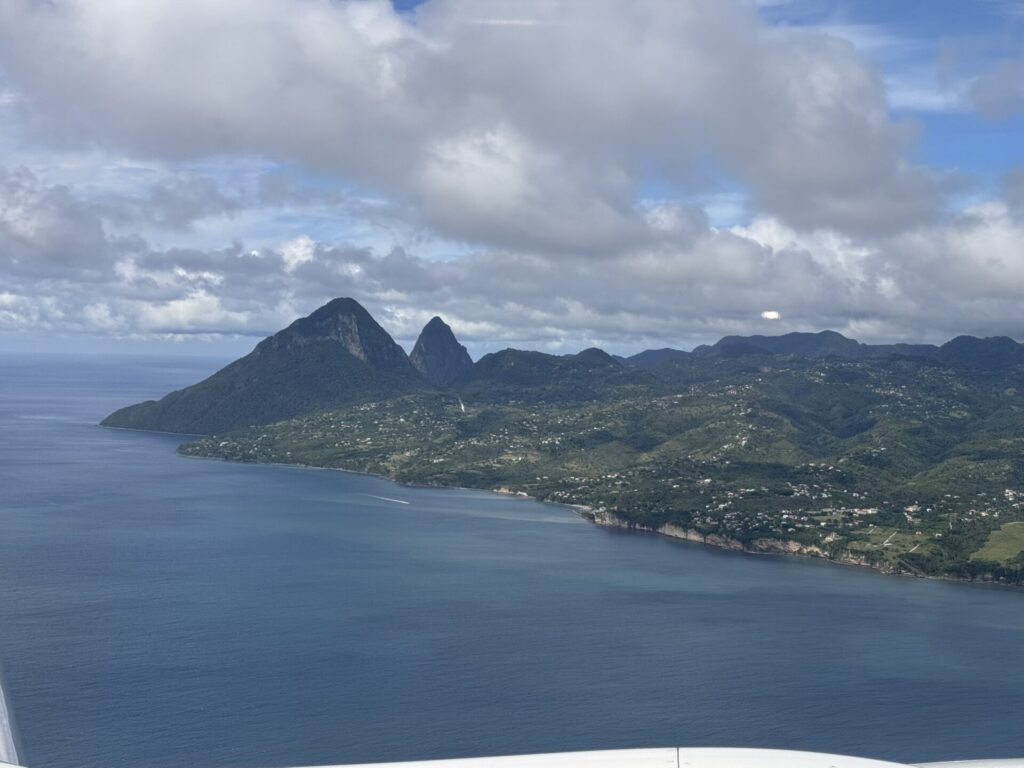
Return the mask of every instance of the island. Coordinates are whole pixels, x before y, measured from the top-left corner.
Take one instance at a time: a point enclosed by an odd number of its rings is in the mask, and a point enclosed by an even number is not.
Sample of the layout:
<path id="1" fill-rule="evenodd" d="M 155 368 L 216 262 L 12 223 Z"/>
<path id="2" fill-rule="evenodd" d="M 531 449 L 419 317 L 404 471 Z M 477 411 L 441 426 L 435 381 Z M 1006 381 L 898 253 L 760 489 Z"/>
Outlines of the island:
<path id="1" fill-rule="evenodd" d="M 754 553 L 789 553 L 866 566 L 888 573 L 1024 585 L 1024 347 L 1009 338 L 960 337 L 940 346 L 920 344 L 867 345 L 830 332 L 728 338 L 690 352 L 665 348 L 618 359 L 596 348 L 565 356 L 510 349 L 472 360 L 443 319 L 432 319 L 409 356 L 355 300 L 338 298 L 257 345 L 253 352 L 192 387 L 115 412 L 104 425 L 187 433 L 194 436 L 178 449 L 185 456 L 333 468 L 376 474 L 404 483 L 494 490 L 569 505 L 594 523 L 646 531 Z"/>

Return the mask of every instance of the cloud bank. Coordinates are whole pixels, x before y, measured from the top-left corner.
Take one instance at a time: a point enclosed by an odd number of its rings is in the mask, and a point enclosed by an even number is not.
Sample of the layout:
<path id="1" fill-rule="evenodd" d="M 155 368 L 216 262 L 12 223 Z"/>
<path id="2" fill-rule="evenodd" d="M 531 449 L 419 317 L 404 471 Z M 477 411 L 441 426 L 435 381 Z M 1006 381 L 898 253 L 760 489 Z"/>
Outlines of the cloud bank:
<path id="1" fill-rule="evenodd" d="M 1024 297 L 1019 180 L 1010 173 L 1003 194 L 956 210 L 950 206 L 951 174 L 916 161 L 917 126 L 893 116 L 884 79 L 851 42 L 822 30 L 768 26 L 752 4 L 739 2 L 430 0 L 412 13 L 398 13 L 384 0 L 145 0 L 8 0 L 0 9 L 0 117 L 16 158 L 0 175 L 0 328 L 166 336 L 269 332 L 330 296 L 351 295 L 365 302 L 406 339 L 435 312 L 450 318 L 459 334 L 484 345 L 526 340 L 554 347 L 599 341 L 618 348 L 712 339 L 724 333 L 831 327 L 872 339 L 937 338 L 962 332 L 1022 334 L 1016 323 Z M 127 190 L 96 182 L 62 183 L 40 158 L 85 155 L 149 166 L 150 172 Z M 712 221 L 706 199 L 740 199 L 734 222 Z M 323 235 L 312 226 L 331 216 L 360 226 Z M 994 110 L 983 80 L 972 91 L 980 109 Z M 283 225 L 256 235 L 268 211 Z M 188 170 L 215 161 L 216 172 Z"/>

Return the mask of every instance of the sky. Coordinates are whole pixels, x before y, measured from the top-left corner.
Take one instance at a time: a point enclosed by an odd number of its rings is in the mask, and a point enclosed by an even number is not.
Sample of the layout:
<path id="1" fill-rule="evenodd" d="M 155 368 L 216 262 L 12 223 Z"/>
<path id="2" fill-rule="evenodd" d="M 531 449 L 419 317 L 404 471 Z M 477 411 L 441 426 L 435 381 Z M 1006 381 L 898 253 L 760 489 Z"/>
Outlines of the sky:
<path id="1" fill-rule="evenodd" d="M 687 349 L 725 335 L 834 329 L 865 342 L 944 341 L 960 334 L 1024 338 L 1024 0 L 161 0 L 4 0 L 0 5 L 0 351 L 84 351 L 235 355 L 335 296 L 353 296 L 407 349 L 429 317 L 442 315 L 474 355 L 509 346 L 567 353 L 595 345 L 620 354 L 664 345 Z"/>

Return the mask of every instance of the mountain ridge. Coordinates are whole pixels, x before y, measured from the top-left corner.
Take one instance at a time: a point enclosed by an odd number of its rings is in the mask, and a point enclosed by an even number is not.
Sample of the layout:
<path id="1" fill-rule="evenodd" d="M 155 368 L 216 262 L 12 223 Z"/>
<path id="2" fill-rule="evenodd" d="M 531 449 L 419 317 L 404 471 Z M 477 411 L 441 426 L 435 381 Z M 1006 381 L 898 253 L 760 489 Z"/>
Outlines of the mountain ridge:
<path id="1" fill-rule="evenodd" d="M 699 375 L 701 361 L 758 356 L 862 360 L 911 357 L 961 369 L 994 370 L 1024 364 L 1024 346 L 1009 338 L 958 336 L 942 345 L 906 344 L 874 345 L 860 343 L 834 331 L 777 335 L 730 336 L 688 352 L 666 348 L 641 352 L 628 358 L 614 357 L 596 347 L 563 356 L 534 351 L 509 349 L 484 355 L 475 363 L 444 320 L 435 316 L 425 326 L 409 356 L 365 308 L 352 298 L 336 298 L 258 343 L 252 351 L 202 381 L 161 398 L 121 408 L 102 420 L 102 425 L 191 434 L 212 434 L 287 419 L 320 410 L 382 399 L 416 391 L 460 386 L 482 398 L 513 397 L 517 388 L 544 389 L 545 396 L 580 401 L 602 397 L 607 389 L 649 382 L 648 378 L 691 369 Z"/>
<path id="2" fill-rule="evenodd" d="M 626 364 L 647 368 L 654 368 L 691 357 L 734 356 L 765 354 L 770 355 L 788 355 L 809 359 L 835 357 L 840 359 L 861 360 L 895 357 L 911 357 L 964 367 L 989 368 L 1024 363 L 1024 346 L 1007 336 L 983 337 L 961 335 L 941 345 L 908 343 L 878 344 L 861 343 L 830 329 L 817 332 L 792 332 L 775 336 L 759 335 L 742 336 L 736 335 L 724 337 L 712 345 L 700 345 L 689 352 L 671 348 L 644 351 L 623 359 Z"/>

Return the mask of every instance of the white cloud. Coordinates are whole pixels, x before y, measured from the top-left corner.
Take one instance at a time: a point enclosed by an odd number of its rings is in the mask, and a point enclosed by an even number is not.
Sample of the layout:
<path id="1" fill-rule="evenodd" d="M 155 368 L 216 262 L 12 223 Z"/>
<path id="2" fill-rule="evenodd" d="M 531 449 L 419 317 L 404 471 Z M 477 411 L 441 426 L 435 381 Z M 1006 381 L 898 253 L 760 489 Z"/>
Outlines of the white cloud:
<path id="1" fill-rule="evenodd" d="M 869 28 L 769 29 L 750 2 L 660 0 L 508 3 L 497 0 L 430 0 L 411 14 L 398 14 L 386 0 L 148 0 L 8 0 L 0 5 L 0 60 L 3 115 L 35 143 L 21 155 L 33 169 L 0 171 L 0 327 L 171 336 L 271 332 L 333 295 L 354 295 L 404 338 L 435 312 L 457 321 L 456 330 L 481 343 L 524 341 L 556 349 L 598 339 L 613 345 L 675 344 L 762 329 L 768 319 L 781 331 L 830 327 L 889 339 L 1010 331 L 1023 306 L 1021 180 L 1009 176 L 1004 197 L 947 215 L 942 180 L 913 161 L 916 126 L 892 119 L 890 105 L 935 99 L 925 73 L 890 82 L 864 57 L 902 46 Z"/>
<path id="2" fill-rule="evenodd" d="M 228 154 L 261 156 L 335 174 L 410 204 L 426 224 L 451 237 L 488 245 L 588 249 L 594 244 L 579 233 L 592 228 L 621 237 L 639 227 L 634 190 L 650 169 L 683 187 L 692 183 L 697 165 L 707 156 L 749 188 L 762 210 L 802 226 L 832 226 L 855 231 L 889 231 L 927 216 L 939 202 L 932 178 L 908 161 L 909 132 L 888 116 L 884 83 L 850 43 L 818 30 L 769 31 L 751 7 L 719 0 L 614 2 L 529 4 L 529 12 L 510 14 L 508 4 L 485 0 L 430 0 L 413 15 L 398 14 L 386 0 L 244 0 L 154 0 L 144 4 L 106 0 L 53 1 L 11 0 L 0 7 L 0 65 L 21 98 L 19 109 L 43 140 L 99 144 L 139 156 L 176 160 Z M 467 25 L 466 19 L 531 21 L 529 31 L 510 33 L 507 24 Z M 510 222 L 521 218 L 522 242 L 516 243 Z M 465 187 L 453 183 L 458 170 L 465 171 Z"/>
<path id="3" fill-rule="evenodd" d="M 918 70 L 904 71 L 885 77 L 890 106 L 895 109 L 922 112 L 957 113 L 967 111 L 970 107 L 967 93 L 971 83 L 965 82 L 941 83 L 933 67 L 923 71 Z"/>
<path id="4" fill-rule="evenodd" d="M 0 220 L 0 241 L 12 244 L 0 266 L 6 287 L 0 297 L 0 328 L 167 336 L 270 333 L 333 296 L 350 295 L 363 302 L 403 339 L 416 336 L 418 324 L 437 312 L 458 322 L 460 331 L 479 344 L 523 343 L 568 349 L 599 339 L 620 349 L 713 340 L 724 334 L 755 332 L 769 319 L 782 331 L 830 328 L 874 334 L 874 339 L 940 339 L 963 332 L 1020 334 L 1014 323 L 1024 305 L 1024 264 L 1018 255 L 1024 224 L 1008 202 L 995 199 L 974 206 L 953 219 L 869 242 L 827 230 L 804 232 L 764 215 L 747 225 L 715 230 L 700 210 L 676 203 L 649 204 L 645 216 L 650 235 L 635 245 L 597 259 L 584 255 L 489 249 L 443 261 L 425 259 L 405 249 L 367 249 L 302 236 L 253 251 L 241 242 L 222 249 L 157 249 L 141 238 L 110 234 L 72 189 L 9 179 L 8 190 L 19 200 L 18 216 Z M 99 241 L 52 235 L 55 222 L 77 221 L 88 231 L 98 230 Z M 758 316 L 749 307 L 783 307 Z"/>
<path id="5" fill-rule="evenodd" d="M 122 322 L 114 316 L 109 306 L 103 302 L 98 302 L 84 306 L 82 311 L 82 315 L 88 327 L 95 330 L 107 332 L 118 330 L 122 327 Z"/>
<path id="6" fill-rule="evenodd" d="M 184 297 L 160 303 L 144 303 L 138 309 L 137 327 L 140 332 L 161 334 L 204 333 L 215 332 L 220 333 L 246 331 L 249 326 L 249 317 L 247 313 L 227 310 L 223 306 L 219 298 L 202 290 L 196 290 Z"/>
<path id="7" fill-rule="evenodd" d="M 306 235 L 302 235 L 281 245 L 279 250 L 284 264 L 284 268 L 286 272 L 293 272 L 298 266 L 312 261 L 314 257 L 315 245 L 314 241 Z"/>
<path id="8" fill-rule="evenodd" d="M 62 327 L 65 315 L 57 298 L 50 296 L 35 297 L 3 290 L 0 294 L 0 330 L 54 330 Z"/>

